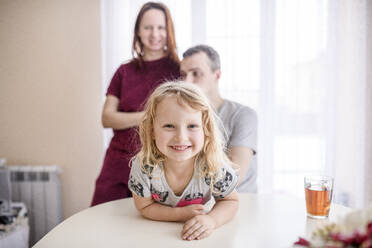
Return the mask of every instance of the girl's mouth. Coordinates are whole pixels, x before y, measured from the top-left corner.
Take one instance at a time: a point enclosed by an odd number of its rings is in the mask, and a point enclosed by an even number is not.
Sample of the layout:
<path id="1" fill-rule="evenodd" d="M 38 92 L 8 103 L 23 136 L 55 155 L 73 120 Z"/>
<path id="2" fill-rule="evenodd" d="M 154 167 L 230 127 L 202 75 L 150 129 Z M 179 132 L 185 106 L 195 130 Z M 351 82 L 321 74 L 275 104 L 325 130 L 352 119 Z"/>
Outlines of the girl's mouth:
<path id="1" fill-rule="evenodd" d="M 169 146 L 173 149 L 179 151 L 183 151 L 191 147 L 192 146 L 184 145 L 175 145 L 173 146 Z"/>

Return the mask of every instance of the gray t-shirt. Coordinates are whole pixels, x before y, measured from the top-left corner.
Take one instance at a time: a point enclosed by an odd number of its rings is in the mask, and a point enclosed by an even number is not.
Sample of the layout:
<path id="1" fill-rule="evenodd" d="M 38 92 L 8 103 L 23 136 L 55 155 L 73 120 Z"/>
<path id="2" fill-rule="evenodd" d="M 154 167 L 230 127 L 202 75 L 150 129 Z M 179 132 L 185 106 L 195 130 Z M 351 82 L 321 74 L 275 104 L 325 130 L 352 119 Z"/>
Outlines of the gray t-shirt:
<path id="1" fill-rule="evenodd" d="M 219 108 L 217 113 L 224 126 L 225 138 L 227 142 L 227 148 L 230 149 L 233 147 L 246 147 L 251 148 L 254 154 L 249 165 L 248 170 L 241 183 L 237 188 L 237 192 L 257 192 L 257 160 L 256 156 L 257 150 L 257 114 L 253 109 L 238 103 L 224 99 L 223 103 Z"/>
<path id="2" fill-rule="evenodd" d="M 162 164 L 153 168 L 150 176 L 141 169 L 138 159 L 133 159 L 128 186 L 133 193 L 141 197 L 148 197 L 152 196 L 153 199 L 159 203 L 173 207 L 181 207 L 192 204 L 205 204 L 210 200 L 212 196 L 216 199 L 223 198 L 229 195 L 235 188 L 238 182 L 238 177 L 235 171 L 228 165 L 223 166 L 220 171 L 221 179 L 215 183 L 213 193 L 210 187 L 210 178 L 204 177 L 200 177 L 197 168 L 194 168 L 193 176 L 183 192 L 180 196 L 175 195 L 170 187 L 169 187 L 165 177 L 163 166 Z M 152 167 L 145 167 L 146 169 L 151 170 Z"/>

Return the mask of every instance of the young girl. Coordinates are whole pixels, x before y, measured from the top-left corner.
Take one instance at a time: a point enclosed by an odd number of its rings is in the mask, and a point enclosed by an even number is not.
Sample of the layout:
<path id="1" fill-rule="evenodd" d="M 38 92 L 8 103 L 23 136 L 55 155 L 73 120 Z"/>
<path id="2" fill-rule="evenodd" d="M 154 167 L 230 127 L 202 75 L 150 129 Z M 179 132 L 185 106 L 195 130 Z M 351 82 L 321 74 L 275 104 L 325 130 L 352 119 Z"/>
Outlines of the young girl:
<path id="1" fill-rule="evenodd" d="M 150 97 L 146 105 L 144 118 L 140 126 L 140 138 L 143 146 L 140 152 L 133 158 L 129 182 L 129 188 L 132 192 L 136 208 L 145 217 L 153 220 L 166 221 L 185 221 L 181 235 L 184 240 L 202 239 L 211 234 L 214 229 L 229 221 L 236 213 L 238 206 L 238 196 L 235 190 L 238 178 L 223 150 L 223 144 L 219 130 L 214 118 L 214 114 L 206 98 L 197 87 L 189 83 L 179 82 L 170 82 L 159 86 Z M 204 204 L 209 201 L 213 196 L 217 202 L 209 213 L 204 212 Z"/>

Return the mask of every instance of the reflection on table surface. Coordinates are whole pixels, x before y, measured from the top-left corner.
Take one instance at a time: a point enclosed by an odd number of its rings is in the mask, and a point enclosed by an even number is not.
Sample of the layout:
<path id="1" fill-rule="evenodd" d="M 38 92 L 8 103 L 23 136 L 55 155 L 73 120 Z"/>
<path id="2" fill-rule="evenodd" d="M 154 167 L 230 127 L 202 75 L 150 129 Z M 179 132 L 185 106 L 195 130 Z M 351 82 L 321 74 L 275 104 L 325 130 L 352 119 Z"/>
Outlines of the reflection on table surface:
<path id="1" fill-rule="evenodd" d="M 290 247 L 297 240 L 298 236 L 309 236 L 316 226 L 328 220 L 314 220 L 306 217 L 305 200 L 286 195 L 258 194 L 240 194 L 240 203 L 238 213 L 232 221 L 214 231 L 210 237 L 197 241 L 183 241 L 180 236 L 182 228 L 182 223 L 161 222 L 153 221 L 143 218 L 137 211 L 131 198 L 106 203 L 87 209 L 72 216 L 60 224 L 39 241 L 34 247 L 39 248 L 48 247 L 163 247 L 232 247 Z M 336 220 L 346 214 L 351 209 L 333 203 L 329 220 Z"/>

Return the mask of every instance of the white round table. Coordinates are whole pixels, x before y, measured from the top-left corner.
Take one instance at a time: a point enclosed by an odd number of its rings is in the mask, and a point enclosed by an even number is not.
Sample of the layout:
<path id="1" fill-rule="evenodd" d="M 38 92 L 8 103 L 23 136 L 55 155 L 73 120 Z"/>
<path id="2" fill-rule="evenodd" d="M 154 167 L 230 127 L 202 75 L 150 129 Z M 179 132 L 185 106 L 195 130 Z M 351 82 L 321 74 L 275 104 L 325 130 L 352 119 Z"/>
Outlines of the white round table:
<path id="1" fill-rule="evenodd" d="M 272 247 L 279 248 L 292 246 L 299 236 L 309 236 L 314 229 L 325 220 L 307 219 L 304 200 L 286 195 L 239 194 L 240 203 L 238 212 L 233 220 L 214 231 L 211 236 L 203 240 L 185 241 L 181 239 L 180 234 L 182 227 L 182 223 L 162 222 L 153 221 L 143 218 L 135 208 L 132 198 L 114 201 L 83 210 L 62 222 L 40 240 L 34 247 L 38 248 L 61 247 L 121 247 L 144 247 L 148 248 L 159 247 L 163 248 L 168 247 L 176 248 L 189 247 L 221 247 L 226 248 L 239 247 L 243 248 L 252 247 Z M 329 220 L 335 220 L 351 210 L 338 204 L 332 204 Z"/>

